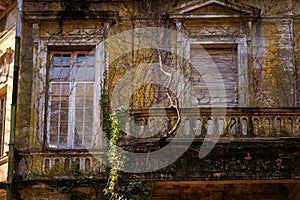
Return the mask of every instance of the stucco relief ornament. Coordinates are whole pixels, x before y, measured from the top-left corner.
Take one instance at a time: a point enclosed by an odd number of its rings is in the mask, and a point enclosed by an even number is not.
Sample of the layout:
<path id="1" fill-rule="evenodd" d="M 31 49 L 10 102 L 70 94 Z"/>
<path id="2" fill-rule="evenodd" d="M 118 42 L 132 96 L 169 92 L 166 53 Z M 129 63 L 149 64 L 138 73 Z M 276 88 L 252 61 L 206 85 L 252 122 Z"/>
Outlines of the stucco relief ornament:
<path id="1" fill-rule="evenodd" d="M 173 94 L 175 94 L 177 103 L 179 109 L 190 108 L 194 108 L 200 115 L 201 109 L 198 105 L 193 105 L 189 97 L 193 93 L 191 85 L 191 81 L 184 73 L 184 67 L 177 66 L 173 67 L 162 65 L 162 62 L 155 63 L 144 62 L 139 62 L 140 64 L 127 71 L 117 82 L 111 95 L 110 104 L 112 111 L 124 107 L 130 108 L 130 98 L 134 92 L 143 86 L 151 84 L 158 85 L 167 89 Z M 116 35 L 112 35 L 103 42 L 109 46 L 110 50 L 113 50 L 108 64 L 112 63 L 119 58 L 134 51 L 146 49 L 168 52 L 180 59 L 188 61 L 192 60 L 186 50 L 189 48 L 189 37 L 180 32 L 169 29 L 154 27 L 149 27 L 145 28 L 139 28 L 122 32 Z M 188 135 L 184 134 L 185 128 L 185 122 L 180 122 L 175 132 L 175 135 L 169 143 L 158 150 L 144 153 L 136 153 L 127 151 L 117 146 L 119 152 L 126 152 L 126 164 L 118 170 L 131 173 L 144 173 L 158 170 L 168 166 L 178 159 L 189 147 L 195 139 L 195 133 Z M 128 113 L 124 118 L 130 126 L 121 127 L 126 134 L 130 134 L 137 138 L 148 138 L 153 136 L 163 129 L 163 122 L 153 120 L 149 125 L 132 123 L 134 121 Z M 209 73 L 204 73 L 199 64 L 190 62 L 190 66 L 194 67 L 202 76 L 209 91 L 210 97 L 222 96 L 226 97 L 225 89 L 222 81 L 216 79 L 212 74 L 216 75 L 220 75 L 218 68 L 210 58 L 212 68 Z M 202 145 L 199 151 L 199 157 L 203 158 L 213 149 L 220 135 L 218 134 L 206 134 Z M 222 113 L 225 113 L 226 105 L 221 103 L 217 104 L 218 110 L 212 103 L 211 108 L 211 120 L 221 109 Z M 204 55 L 195 55 L 205 59 L 206 64 L 209 55 L 206 51 L 202 51 Z M 149 107 L 149 112 L 150 118 L 155 118 L 155 113 Z M 165 118 L 167 113 L 162 111 Z M 198 48 L 202 48 L 200 44 Z M 164 117 L 159 118 L 164 120 Z"/>

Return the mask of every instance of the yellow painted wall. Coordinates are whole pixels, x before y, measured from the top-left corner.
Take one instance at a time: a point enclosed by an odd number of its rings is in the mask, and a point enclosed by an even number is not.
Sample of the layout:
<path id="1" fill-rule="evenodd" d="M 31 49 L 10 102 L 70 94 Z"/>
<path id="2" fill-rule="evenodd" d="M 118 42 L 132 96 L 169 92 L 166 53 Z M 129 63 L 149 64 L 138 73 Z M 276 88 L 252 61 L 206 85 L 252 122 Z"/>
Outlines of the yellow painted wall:
<path id="1" fill-rule="evenodd" d="M 7 98 L 6 103 L 5 129 L 4 142 L 4 157 L 0 157 L 0 182 L 6 181 L 7 171 L 7 156 L 6 152 L 8 152 L 8 147 L 10 131 L 11 109 L 12 88 L 13 82 L 14 51 L 15 47 L 15 38 L 16 16 L 17 10 L 15 7 L 11 12 L 6 15 L 2 20 L 6 22 L 2 24 L 5 25 L 4 30 L 0 34 L 0 57 L 6 52 L 7 48 L 12 48 L 12 53 L 11 60 L 7 63 L 8 75 L 0 75 L 0 95 L 4 95 L 6 93 Z"/>

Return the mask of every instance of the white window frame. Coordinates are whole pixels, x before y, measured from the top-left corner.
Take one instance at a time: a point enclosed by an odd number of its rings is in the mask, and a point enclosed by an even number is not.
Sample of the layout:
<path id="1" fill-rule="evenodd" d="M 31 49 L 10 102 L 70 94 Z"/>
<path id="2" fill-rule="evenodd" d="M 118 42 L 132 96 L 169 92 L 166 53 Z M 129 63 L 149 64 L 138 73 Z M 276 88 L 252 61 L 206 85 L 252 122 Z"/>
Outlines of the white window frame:
<path id="1" fill-rule="evenodd" d="M 67 50 L 87 50 L 95 49 L 95 63 L 97 70 L 95 70 L 95 76 L 97 79 L 97 86 L 94 90 L 97 92 L 96 96 L 100 98 L 101 90 L 103 87 L 103 73 L 105 68 L 107 67 L 108 59 L 105 59 L 107 50 L 103 42 L 103 35 L 98 35 L 87 41 L 85 37 L 75 37 L 77 38 L 66 36 L 40 36 L 40 24 L 33 24 L 33 69 L 32 86 L 31 107 L 31 111 L 29 143 L 29 149 L 42 150 L 50 147 L 47 147 L 47 114 L 46 112 L 48 104 L 46 97 L 48 93 L 47 87 L 47 72 L 49 65 L 49 59 L 50 51 L 61 50 L 65 48 Z M 94 146 L 89 151 L 93 150 L 96 151 L 102 151 L 106 146 L 106 141 L 100 125 L 100 105 L 97 103 L 97 111 L 99 114 L 95 121 L 96 127 Z"/>
<path id="2" fill-rule="evenodd" d="M 93 100 L 93 113 L 92 142 L 92 147 L 94 146 L 95 134 L 98 128 L 99 124 L 97 118 L 99 118 L 99 108 L 100 94 L 96 91 L 97 85 L 100 85 L 100 79 L 95 74 L 94 81 L 75 81 L 71 79 L 50 81 L 48 82 L 49 86 L 48 104 L 47 121 L 47 144 L 49 148 L 68 149 L 76 149 L 91 148 L 84 145 L 84 132 L 82 138 L 82 143 L 83 142 L 82 146 L 77 147 L 73 146 L 75 145 L 74 136 L 75 138 L 75 115 L 76 109 L 75 105 L 76 95 L 76 85 L 82 83 L 87 84 L 92 83 L 94 91 Z M 52 95 L 51 96 L 52 89 L 52 85 L 56 83 L 57 84 L 64 84 L 69 85 L 70 94 L 68 104 L 68 123 L 67 144 L 65 147 L 58 145 L 60 144 L 59 139 L 61 132 L 57 132 L 57 146 L 50 145 L 50 123 Z M 76 68 L 76 64 L 72 63 L 73 61 L 77 59 L 78 55 L 83 54 L 88 55 L 88 51 L 54 51 L 56 50 L 50 52 L 50 60 L 55 55 L 70 55 L 71 62 L 70 66 Z M 100 66 L 96 64 L 96 56 L 93 52 L 94 58 L 94 70 L 98 72 L 100 71 Z M 71 73 L 75 70 L 71 70 L 70 76 L 77 76 Z M 57 123 L 60 124 L 60 115 L 58 114 L 59 118 Z M 85 117 L 85 108 L 83 111 L 83 117 Z M 51 65 L 49 69 L 50 71 Z M 84 131 L 84 125 L 83 128 Z"/>

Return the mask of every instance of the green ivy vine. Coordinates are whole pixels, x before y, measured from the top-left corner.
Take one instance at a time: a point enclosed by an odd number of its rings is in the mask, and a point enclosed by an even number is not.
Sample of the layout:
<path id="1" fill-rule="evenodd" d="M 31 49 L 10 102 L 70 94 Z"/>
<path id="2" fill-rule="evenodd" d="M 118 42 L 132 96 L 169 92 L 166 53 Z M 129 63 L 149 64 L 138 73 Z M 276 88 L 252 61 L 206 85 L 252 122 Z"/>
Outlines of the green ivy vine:
<path id="1" fill-rule="evenodd" d="M 110 199 L 115 200 L 138 200 L 147 199 L 150 193 L 151 188 L 147 186 L 141 181 L 134 181 L 128 182 L 124 185 L 120 183 L 121 175 L 121 171 L 124 166 L 128 160 L 125 153 L 119 151 L 118 144 L 120 140 L 124 135 L 120 127 L 124 128 L 125 124 L 124 117 L 127 110 L 125 107 L 121 107 L 114 114 L 110 115 L 111 128 L 109 136 L 110 145 L 108 153 L 108 159 L 110 166 L 107 186 L 104 190 L 104 194 Z"/>

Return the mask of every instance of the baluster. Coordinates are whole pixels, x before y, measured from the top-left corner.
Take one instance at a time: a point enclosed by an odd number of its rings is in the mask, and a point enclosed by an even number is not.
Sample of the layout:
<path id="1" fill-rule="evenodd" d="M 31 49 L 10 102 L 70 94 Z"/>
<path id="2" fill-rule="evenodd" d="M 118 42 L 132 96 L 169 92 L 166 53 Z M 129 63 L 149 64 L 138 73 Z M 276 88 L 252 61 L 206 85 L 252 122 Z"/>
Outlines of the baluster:
<path id="1" fill-rule="evenodd" d="M 77 158 L 75 160 L 74 166 L 75 165 L 78 170 L 80 170 L 80 160 L 81 159 Z"/>
<path id="2" fill-rule="evenodd" d="M 184 131 L 185 129 L 184 134 L 186 135 L 190 135 L 191 129 L 190 119 L 187 118 L 185 121 L 185 127 Z"/>
<path id="3" fill-rule="evenodd" d="M 201 119 L 196 119 L 195 126 L 195 134 L 196 136 L 200 136 L 201 135 L 201 131 L 202 127 Z"/>
<path id="4" fill-rule="evenodd" d="M 132 136 L 131 129 L 131 122 L 129 121 L 128 120 L 125 124 L 125 133 L 130 136 Z"/>
<path id="5" fill-rule="evenodd" d="M 264 121 L 264 130 L 265 136 L 270 136 L 270 119 L 268 118 L 267 117 Z"/>
<path id="6" fill-rule="evenodd" d="M 135 135 L 137 135 L 137 133 L 140 137 L 144 138 L 148 136 L 148 132 L 147 134 L 145 127 L 146 123 L 145 124 L 145 119 L 141 118 L 137 121 L 138 126 L 135 125 Z"/>
<path id="7" fill-rule="evenodd" d="M 65 172 L 69 172 L 70 170 L 70 159 L 68 158 L 66 158 L 64 162 L 64 168 Z"/>
<path id="8" fill-rule="evenodd" d="M 54 161 L 54 168 L 55 172 L 59 172 L 60 165 L 60 161 L 57 157 Z"/>
<path id="9" fill-rule="evenodd" d="M 45 160 L 44 158 L 44 171 L 45 173 L 49 173 L 50 171 L 50 161 L 47 157 Z"/>
<path id="10" fill-rule="evenodd" d="M 293 135 L 293 122 L 291 118 L 288 118 L 287 123 L 287 131 L 290 137 L 291 136 Z"/>
<path id="11" fill-rule="evenodd" d="M 165 117 L 161 119 L 161 124 L 160 122 L 159 127 L 161 127 L 161 131 L 163 135 L 163 136 L 167 136 L 166 135 L 169 130 L 169 124 L 170 122 L 168 118 L 166 117 Z"/>
<path id="12" fill-rule="evenodd" d="M 220 136 L 224 135 L 224 126 L 225 122 L 224 124 L 224 119 L 222 118 L 218 120 L 218 133 Z"/>
<path id="13" fill-rule="evenodd" d="M 246 136 L 247 135 L 248 125 L 247 127 L 248 123 L 246 118 L 243 118 L 242 121 L 242 135 Z"/>
<path id="14" fill-rule="evenodd" d="M 91 162 L 90 164 L 90 158 L 86 158 L 85 161 L 85 172 L 89 172 L 90 171 L 90 167 L 92 166 L 90 166 Z"/>
<path id="15" fill-rule="evenodd" d="M 139 130 L 139 127 L 141 126 L 137 126 L 137 124 L 134 118 L 130 118 L 129 121 L 129 125 L 128 130 L 129 128 L 129 133 L 130 133 L 135 137 L 140 137 L 141 133 Z"/>
<path id="16" fill-rule="evenodd" d="M 156 122 L 156 118 L 155 117 L 151 117 L 150 119 L 149 117 L 149 121 L 148 125 L 149 123 L 148 129 L 149 135 L 153 135 L 153 136 L 158 134 L 158 130 Z"/>
<path id="17" fill-rule="evenodd" d="M 237 119 L 231 118 L 230 123 L 230 133 L 232 136 L 236 135 L 237 128 L 235 127 L 237 127 L 236 120 Z"/>
<path id="18" fill-rule="evenodd" d="M 254 127 L 254 131 L 253 129 L 254 132 L 254 135 L 257 136 L 259 135 L 259 119 L 258 118 L 254 118 L 254 125 L 253 123 Z"/>
<path id="19" fill-rule="evenodd" d="M 276 135 L 278 135 L 282 133 L 282 122 L 281 118 L 276 118 L 275 123 L 275 127 Z"/>
<path id="20" fill-rule="evenodd" d="M 213 120 L 209 118 L 207 121 L 207 133 L 208 135 L 212 135 L 213 133 Z"/>

